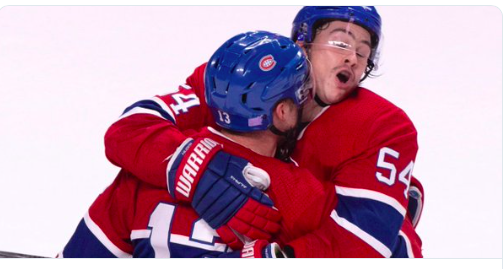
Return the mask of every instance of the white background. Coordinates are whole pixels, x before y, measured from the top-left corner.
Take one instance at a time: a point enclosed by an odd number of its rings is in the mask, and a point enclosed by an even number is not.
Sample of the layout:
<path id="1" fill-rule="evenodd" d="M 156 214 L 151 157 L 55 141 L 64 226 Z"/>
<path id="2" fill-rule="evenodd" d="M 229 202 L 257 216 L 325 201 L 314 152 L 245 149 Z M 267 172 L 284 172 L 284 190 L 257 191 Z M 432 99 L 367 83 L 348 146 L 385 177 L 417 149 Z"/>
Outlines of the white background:
<path id="1" fill-rule="evenodd" d="M 290 35 L 290 24 L 300 7 L 294 6 L 264 7 L 260 6 L 168 7 L 21 7 L 10 6 L 0 9 L 0 250 L 53 256 L 63 248 L 79 221 L 98 194 L 111 183 L 118 171 L 104 156 L 103 136 L 107 128 L 125 108 L 137 100 L 173 90 L 198 65 L 207 60 L 218 46 L 233 35 L 250 30 L 265 30 Z M 364 85 L 404 109 L 418 128 L 419 149 L 414 173 L 424 184 L 426 199 L 424 214 L 417 230 L 423 240 L 424 256 L 434 258 L 502 258 L 502 13 L 497 7 L 414 7 L 382 6 L 377 8 L 382 16 L 385 39 L 380 77 L 367 81 Z"/>

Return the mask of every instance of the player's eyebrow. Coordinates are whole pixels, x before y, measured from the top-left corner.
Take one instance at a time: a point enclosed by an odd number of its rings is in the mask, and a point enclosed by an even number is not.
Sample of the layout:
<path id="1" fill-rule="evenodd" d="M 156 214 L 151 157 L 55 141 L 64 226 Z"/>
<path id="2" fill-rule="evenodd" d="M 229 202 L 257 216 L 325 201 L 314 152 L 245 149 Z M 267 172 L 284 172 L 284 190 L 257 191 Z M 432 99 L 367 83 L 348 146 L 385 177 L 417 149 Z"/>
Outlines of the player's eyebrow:
<path id="1" fill-rule="evenodd" d="M 332 30 L 331 30 L 329 34 L 335 33 L 337 32 L 341 32 L 345 33 L 349 35 L 355 40 L 356 38 L 354 34 L 350 31 L 345 30 L 347 29 L 340 28 L 336 28 Z M 363 40 L 359 42 L 362 43 L 370 47 L 371 49 L 371 44 L 370 42 L 366 40 Z"/>

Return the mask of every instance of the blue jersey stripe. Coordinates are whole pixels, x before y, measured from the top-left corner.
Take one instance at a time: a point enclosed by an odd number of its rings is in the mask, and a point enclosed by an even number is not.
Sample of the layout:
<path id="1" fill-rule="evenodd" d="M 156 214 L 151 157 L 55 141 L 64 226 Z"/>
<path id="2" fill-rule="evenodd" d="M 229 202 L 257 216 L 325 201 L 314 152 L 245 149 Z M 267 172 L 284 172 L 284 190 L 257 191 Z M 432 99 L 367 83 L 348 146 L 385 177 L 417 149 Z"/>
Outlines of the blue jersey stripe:
<path id="1" fill-rule="evenodd" d="M 240 258 L 240 251 L 229 252 L 225 253 L 217 251 L 211 251 L 194 247 L 173 243 L 170 243 L 172 258 L 202 258 L 206 257 L 210 258 L 214 257 L 225 258 Z"/>
<path id="2" fill-rule="evenodd" d="M 173 123 L 175 124 L 175 119 L 171 116 L 169 112 L 165 111 L 159 104 L 152 100 L 142 100 L 135 103 L 124 110 L 123 115 L 130 111 L 131 110 L 137 107 L 139 107 L 151 110 L 158 112 L 161 116 L 167 120 L 169 120 Z"/>
<path id="3" fill-rule="evenodd" d="M 150 243 L 150 238 L 145 238 L 147 239 L 137 239 L 132 241 L 134 247 L 133 256 L 135 258 L 155 258 L 155 252 Z"/>
<path id="4" fill-rule="evenodd" d="M 394 258 L 408 258 L 408 255 L 406 243 L 404 239 L 405 238 L 399 237 L 394 247 L 393 252 L 391 257 Z"/>
<path id="5" fill-rule="evenodd" d="M 111 252 L 99 241 L 85 224 L 84 220 L 81 220 L 75 232 L 65 247 L 63 251 L 63 257 L 68 258 L 86 258 L 90 257 L 95 258 L 115 258 L 116 256 Z"/>
<path id="6" fill-rule="evenodd" d="M 207 257 L 210 258 L 214 257 L 225 258 L 240 258 L 240 251 L 228 252 L 212 251 L 199 248 L 171 242 L 169 245 L 170 251 L 170 258 L 203 258 Z M 150 238 L 144 238 L 133 240 L 134 250 L 133 257 L 138 258 L 151 258 L 155 257 L 155 253 L 150 243 Z"/>
<path id="7" fill-rule="evenodd" d="M 351 197 L 338 194 L 338 204 L 336 208 L 337 213 L 340 217 L 345 219 L 380 242 L 388 248 L 392 250 L 398 236 L 403 220 L 403 216 L 393 207 L 385 203 L 366 198 Z"/>

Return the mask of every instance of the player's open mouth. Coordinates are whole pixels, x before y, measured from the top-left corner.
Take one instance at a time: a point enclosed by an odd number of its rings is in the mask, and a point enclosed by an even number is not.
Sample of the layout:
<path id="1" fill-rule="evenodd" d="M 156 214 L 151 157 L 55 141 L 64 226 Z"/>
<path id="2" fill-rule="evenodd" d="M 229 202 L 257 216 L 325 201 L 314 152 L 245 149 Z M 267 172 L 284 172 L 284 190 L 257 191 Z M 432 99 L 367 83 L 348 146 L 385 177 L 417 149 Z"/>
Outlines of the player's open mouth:
<path id="1" fill-rule="evenodd" d="M 336 76 L 339 81 L 340 82 L 344 84 L 348 82 L 351 76 L 351 73 L 347 71 L 343 71 L 339 72 Z"/>

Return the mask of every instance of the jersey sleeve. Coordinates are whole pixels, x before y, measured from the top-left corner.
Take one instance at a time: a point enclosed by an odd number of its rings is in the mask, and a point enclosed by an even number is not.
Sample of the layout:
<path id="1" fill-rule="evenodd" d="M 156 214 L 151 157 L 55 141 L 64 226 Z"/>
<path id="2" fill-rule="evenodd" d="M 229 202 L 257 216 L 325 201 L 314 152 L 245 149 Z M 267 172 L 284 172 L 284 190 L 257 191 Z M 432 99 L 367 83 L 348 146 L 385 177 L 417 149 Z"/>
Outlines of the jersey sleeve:
<path id="1" fill-rule="evenodd" d="M 398 239 L 398 235 L 406 215 L 408 203 L 408 193 L 415 159 L 417 151 L 417 132 L 408 118 L 400 109 L 390 113 L 385 113 L 379 117 L 370 125 L 369 136 L 362 140 L 367 141 L 366 149 L 337 170 L 333 172 L 332 176 L 338 199 L 338 203 L 335 209 L 333 219 L 341 227 L 351 233 L 385 257 L 391 257 L 396 243 Z"/>
<path id="2" fill-rule="evenodd" d="M 350 139 L 346 139 L 349 143 L 338 144 L 337 149 L 330 146 L 320 146 L 318 154 L 323 157 L 320 168 L 326 179 L 332 180 L 337 197 L 337 203 L 329 218 L 324 222 L 320 229 L 290 243 L 294 248 L 296 256 L 305 257 L 395 257 L 408 254 L 406 240 L 401 235 L 408 209 L 410 185 L 414 163 L 418 148 L 417 141 L 417 133 L 413 125 L 404 112 L 399 109 L 381 110 L 377 115 L 358 127 L 360 132 L 349 131 L 352 135 Z M 353 154 L 341 158 L 335 161 L 329 156 L 336 150 Z M 417 247 L 418 238 L 410 238 Z M 422 256 L 416 251 L 415 257 Z"/>
<path id="3" fill-rule="evenodd" d="M 292 165 L 283 172 L 274 176 L 278 178 L 272 178 L 270 189 L 271 194 L 276 206 L 282 214 L 282 227 L 278 239 L 280 245 L 317 229 L 336 204 L 336 196 L 331 183 L 321 181 L 317 179 L 306 169 L 296 167 Z"/>
<path id="4" fill-rule="evenodd" d="M 197 130 L 203 126 L 214 125 L 211 114 L 204 100 L 204 88 L 203 79 L 205 64 L 195 69 L 192 75 L 186 81 L 187 85 L 182 85 L 176 92 L 139 101 L 125 109 L 121 117 L 109 127 L 105 135 L 105 149 L 107 158 L 114 164 L 133 173 L 139 179 L 156 186 L 167 187 L 166 170 L 168 160 L 180 143 L 186 139 L 191 130 Z"/>
<path id="5" fill-rule="evenodd" d="M 336 211 L 334 210 L 329 217 L 321 225 L 318 229 L 294 240 L 288 243 L 286 248 L 290 248 L 292 252 L 288 253 L 298 258 L 378 258 L 385 257 L 373 247 L 372 244 L 364 243 L 361 238 L 340 224 Z M 421 248 L 423 243 L 416 233 L 409 219 L 405 219 L 399 232 L 395 243 L 391 250 L 390 258 L 423 258 Z M 373 240 L 371 237 L 367 240 Z"/>
<path id="6" fill-rule="evenodd" d="M 130 226 L 134 216 L 134 191 L 137 181 L 133 180 L 130 174 L 122 170 L 114 182 L 103 193 L 99 195 L 78 225 L 73 235 L 58 257 L 67 258 L 84 258 L 88 257 L 93 258 L 127 258 L 132 257 L 133 249 L 130 238 Z"/>

